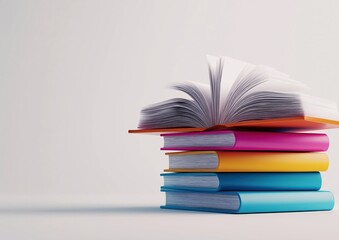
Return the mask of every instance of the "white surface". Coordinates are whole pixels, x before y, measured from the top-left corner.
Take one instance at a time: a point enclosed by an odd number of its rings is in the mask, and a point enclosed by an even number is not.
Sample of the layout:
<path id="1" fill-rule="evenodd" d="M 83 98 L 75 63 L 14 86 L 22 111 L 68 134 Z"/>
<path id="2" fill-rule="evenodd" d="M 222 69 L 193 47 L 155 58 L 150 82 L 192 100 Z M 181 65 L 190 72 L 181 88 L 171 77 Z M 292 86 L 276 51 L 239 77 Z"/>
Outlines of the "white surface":
<path id="1" fill-rule="evenodd" d="M 158 150 L 162 144 L 161 138 L 151 136 L 128 135 L 126 130 L 137 127 L 139 111 L 145 105 L 172 97 L 175 92 L 165 89 L 172 82 L 190 80 L 208 83 L 206 54 L 226 55 L 256 64 L 266 64 L 286 73 L 310 86 L 315 95 L 331 99 L 339 103 L 339 57 L 339 1 L 268 1 L 195 1 L 153 1 L 149 0 L 137 1 L 47 1 L 1 0 L 0 6 L 0 196 L 13 196 L 15 202 L 17 194 L 29 198 L 42 195 L 57 196 L 60 200 L 55 207 L 67 205 L 69 195 L 95 196 L 94 206 L 113 194 L 115 199 L 105 203 L 113 207 L 113 211 L 54 212 L 40 213 L 0 213 L 0 239 L 73 239 L 77 237 L 105 239 L 116 239 L 150 237 L 197 239 L 212 235 L 218 238 L 241 236 L 262 239 L 268 237 L 321 238 L 337 234 L 338 212 L 241 216 L 161 211 L 157 208 L 161 201 L 154 201 L 152 196 L 158 196 L 162 180 L 159 175 L 163 168 L 168 167 L 166 157 Z M 339 137 L 338 130 L 329 131 L 331 142 L 329 154 L 331 162 L 329 171 L 323 175 L 323 188 L 339 194 L 338 175 Z M 145 196 L 143 204 L 133 203 L 132 210 L 120 207 L 130 193 Z M 73 207 L 82 205 L 75 200 Z M 8 202 L 3 208 L 11 207 Z M 40 206 L 48 203 L 41 201 Z"/>
<path id="2" fill-rule="evenodd" d="M 128 206 L 124 208 L 114 206 L 104 212 L 100 210 L 80 211 L 62 213 L 56 212 L 50 214 L 42 213 L 32 213 L 1 216 L 0 223 L 5 230 L 1 231 L 0 236 L 4 239 L 73 239 L 77 238 L 86 239 L 188 239 L 225 239 L 230 237 L 240 239 L 324 239 L 338 239 L 339 235 L 336 226 L 332 223 L 338 219 L 339 212 L 313 213 L 305 213 L 299 214 L 295 213 L 272 215 L 252 215 L 248 216 L 220 215 L 205 213 L 167 211 L 147 206 Z"/>

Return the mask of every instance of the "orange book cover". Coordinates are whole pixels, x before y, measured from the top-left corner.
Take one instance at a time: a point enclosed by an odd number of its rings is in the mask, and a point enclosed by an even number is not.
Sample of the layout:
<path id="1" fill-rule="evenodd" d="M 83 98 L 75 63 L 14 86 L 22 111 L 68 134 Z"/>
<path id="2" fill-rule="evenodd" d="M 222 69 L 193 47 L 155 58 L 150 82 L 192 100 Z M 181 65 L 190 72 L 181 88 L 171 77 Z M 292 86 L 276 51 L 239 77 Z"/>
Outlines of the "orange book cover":
<path id="1" fill-rule="evenodd" d="M 319 130 L 330 129 L 339 127 L 339 121 L 335 120 L 320 118 L 305 116 L 299 116 L 301 117 L 280 118 L 265 120 L 253 120 L 226 124 L 218 125 L 208 128 L 179 128 L 157 129 L 143 129 L 129 130 L 128 133 L 144 133 L 157 134 L 175 132 L 190 132 L 197 131 L 220 130 L 230 129 L 245 130 L 267 130 L 298 131 L 306 131 Z"/>

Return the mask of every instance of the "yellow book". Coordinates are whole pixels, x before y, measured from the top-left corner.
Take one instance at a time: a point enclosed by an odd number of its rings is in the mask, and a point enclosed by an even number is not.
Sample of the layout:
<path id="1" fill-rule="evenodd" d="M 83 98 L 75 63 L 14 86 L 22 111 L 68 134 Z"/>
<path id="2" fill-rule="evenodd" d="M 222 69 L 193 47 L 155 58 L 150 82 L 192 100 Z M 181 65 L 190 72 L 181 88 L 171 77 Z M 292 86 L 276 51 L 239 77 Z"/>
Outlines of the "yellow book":
<path id="1" fill-rule="evenodd" d="M 163 170 L 166 172 L 306 172 L 327 171 L 329 164 L 329 160 L 326 153 L 312 152 L 251 152 L 221 151 L 193 151 L 191 152 L 182 152 L 166 153 L 169 157 L 169 169 Z"/>

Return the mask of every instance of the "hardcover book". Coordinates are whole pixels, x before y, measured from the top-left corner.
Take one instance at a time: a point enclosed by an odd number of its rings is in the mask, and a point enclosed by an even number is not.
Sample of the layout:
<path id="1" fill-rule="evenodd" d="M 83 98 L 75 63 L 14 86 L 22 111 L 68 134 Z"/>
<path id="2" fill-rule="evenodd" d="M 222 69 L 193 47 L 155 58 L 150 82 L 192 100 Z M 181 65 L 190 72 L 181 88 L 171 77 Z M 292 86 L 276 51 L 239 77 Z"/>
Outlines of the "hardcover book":
<path id="1" fill-rule="evenodd" d="M 187 210 L 227 213 L 254 213 L 277 212 L 306 211 L 326 211 L 333 209 L 334 205 L 334 198 L 332 193 L 328 191 L 232 191 L 210 192 L 198 192 L 179 190 L 168 189 L 163 191 L 166 193 L 166 205 L 160 208 Z"/>
<path id="2" fill-rule="evenodd" d="M 287 75 L 269 67 L 252 65 L 231 58 L 208 56 L 209 77 L 210 81 L 209 85 L 195 82 L 175 84 L 173 88 L 187 94 L 190 98 L 175 98 L 151 105 L 142 110 L 138 129 L 130 132 L 150 132 L 173 131 L 178 132 L 222 128 L 244 128 L 298 130 L 310 130 L 339 127 L 339 115 L 336 104 L 331 101 L 313 96 L 307 93 L 306 87 L 300 82 L 293 80 Z"/>
<path id="3" fill-rule="evenodd" d="M 164 146 L 161 150 L 232 150 L 241 151 L 245 150 L 256 151 L 303 151 L 301 152 L 310 151 L 326 151 L 329 146 L 329 140 L 326 134 L 312 133 L 293 133 L 271 132 L 255 132 L 233 131 L 206 131 L 204 132 L 179 133 L 161 134 L 164 138 Z"/>
<path id="4" fill-rule="evenodd" d="M 307 172 L 326 171 L 330 162 L 326 153 L 310 152 L 254 152 L 244 151 L 240 152 L 234 151 L 192 151 L 188 152 L 180 152 L 166 153 L 169 157 L 169 169 L 163 170 L 166 172 Z"/>
<path id="5" fill-rule="evenodd" d="M 164 179 L 164 185 L 161 189 L 176 189 L 196 191 L 273 191 L 291 191 L 302 190 L 315 191 L 320 189 L 322 183 L 321 174 L 318 172 L 249 172 L 247 173 L 241 172 L 235 173 L 171 173 L 161 174 Z"/>

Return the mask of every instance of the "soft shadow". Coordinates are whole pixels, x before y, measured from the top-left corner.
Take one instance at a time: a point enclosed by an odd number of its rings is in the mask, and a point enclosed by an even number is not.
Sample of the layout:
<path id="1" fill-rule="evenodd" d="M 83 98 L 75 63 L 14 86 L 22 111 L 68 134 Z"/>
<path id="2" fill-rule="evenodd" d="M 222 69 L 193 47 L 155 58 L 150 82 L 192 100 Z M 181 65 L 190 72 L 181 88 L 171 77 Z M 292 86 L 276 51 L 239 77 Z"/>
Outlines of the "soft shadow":
<path id="1" fill-rule="evenodd" d="M 158 206 L 92 206 L 70 207 L 53 206 L 47 207 L 40 207 L 36 206 L 32 207 L 25 206 L 9 207 L 5 207 L 1 206 L 0 209 L 0 215 L 12 214 L 16 214 L 20 215 L 25 214 L 103 214 L 112 215 L 116 214 L 133 215 L 139 215 L 174 214 L 176 215 L 181 214 L 199 214 L 197 215 L 206 214 L 217 214 L 212 212 L 188 211 L 179 210 L 171 209 L 162 209 Z M 248 215 L 265 216 L 273 214 L 282 216 L 292 214 L 297 214 L 300 212 L 288 212 L 284 213 L 259 213 L 245 214 Z M 339 211 L 335 210 L 330 211 L 321 211 L 315 213 L 321 214 L 330 214 L 335 215 L 339 214 Z M 302 212 L 308 214 L 314 213 L 312 210 L 308 212 Z M 230 214 L 234 216 L 237 214 Z M 238 216 L 240 216 L 243 214 L 238 214 Z"/>
<path id="2" fill-rule="evenodd" d="M 97 206 L 71 207 L 61 207 L 55 206 L 53 207 L 13 207 L 3 208 L 5 207 L 0 208 L 0 214 L 160 214 L 164 212 L 159 206 L 120 206 L 122 207 L 116 206 L 101 206 L 95 207 Z"/>

